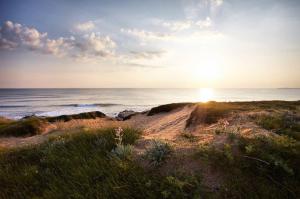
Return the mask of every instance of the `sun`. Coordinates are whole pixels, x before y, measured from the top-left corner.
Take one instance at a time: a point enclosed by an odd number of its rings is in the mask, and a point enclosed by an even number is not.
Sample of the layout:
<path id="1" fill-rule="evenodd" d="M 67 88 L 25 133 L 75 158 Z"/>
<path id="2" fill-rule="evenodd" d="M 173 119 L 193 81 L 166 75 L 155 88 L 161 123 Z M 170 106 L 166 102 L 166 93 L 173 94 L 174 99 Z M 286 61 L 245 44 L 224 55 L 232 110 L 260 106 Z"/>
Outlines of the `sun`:
<path id="1" fill-rule="evenodd" d="M 203 102 L 207 102 L 213 100 L 214 94 L 214 93 L 213 89 L 209 88 L 201 88 L 199 91 L 199 101 Z"/>

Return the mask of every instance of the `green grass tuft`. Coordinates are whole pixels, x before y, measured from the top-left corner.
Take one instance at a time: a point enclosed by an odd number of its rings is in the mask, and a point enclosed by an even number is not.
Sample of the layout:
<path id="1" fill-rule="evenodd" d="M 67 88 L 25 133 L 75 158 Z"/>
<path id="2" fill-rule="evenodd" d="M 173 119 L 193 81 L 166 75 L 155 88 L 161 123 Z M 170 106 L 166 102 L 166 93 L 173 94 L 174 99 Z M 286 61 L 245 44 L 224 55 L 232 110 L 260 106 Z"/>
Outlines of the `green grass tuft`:
<path id="1" fill-rule="evenodd" d="M 231 112 L 236 110 L 240 110 L 240 107 L 236 105 L 233 105 L 229 103 L 213 102 L 209 102 L 207 103 L 199 103 L 196 107 L 192 112 L 186 123 L 186 127 L 192 127 L 199 124 L 211 124 L 216 122 L 227 115 Z"/>
<path id="2" fill-rule="evenodd" d="M 11 121 L 6 123 L 2 123 L 0 126 L 0 136 L 31 136 L 36 135 L 42 133 L 47 123 L 48 122 L 43 119 L 42 119 L 35 117 L 30 117 L 30 118 L 18 120 L 19 121 Z"/>
<path id="3" fill-rule="evenodd" d="M 172 151 L 171 148 L 171 146 L 167 143 L 163 141 L 159 140 L 153 140 L 150 147 L 147 150 L 145 155 L 147 160 L 149 160 L 150 163 L 155 166 L 160 166 L 170 155 Z"/>
<path id="4" fill-rule="evenodd" d="M 300 152 L 300 143 L 297 141 L 285 135 L 271 137 L 261 136 L 253 138 L 245 138 L 238 135 L 234 144 L 225 144 L 221 147 L 216 147 L 212 145 L 205 145 L 200 147 L 199 151 L 196 155 L 204 160 L 208 161 L 211 166 L 224 174 L 224 180 L 221 189 L 217 194 L 219 198 L 291 198 L 295 198 L 300 194 L 299 190 L 300 184 L 300 162 L 299 158 Z"/>
<path id="5" fill-rule="evenodd" d="M 88 131 L 80 133 L 54 137 L 47 142 L 39 145 L 11 150 L 1 151 L 0 156 L 0 198 L 18 198 L 22 199 L 31 198 L 110 198 L 114 199 L 125 198 L 192 198 L 199 196 L 200 182 L 200 178 L 171 176 L 164 176 L 154 171 L 146 171 L 131 159 L 123 158 L 115 158 L 111 156 L 111 151 L 115 150 L 118 143 L 116 135 L 115 129 L 103 129 L 95 131 Z M 132 145 L 139 136 L 139 131 L 132 129 L 124 129 L 124 134 L 122 140 L 124 145 Z"/>
<path id="6" fill-rule="evenodd" d="M 288 113 L 283 113 L 283 114 L 263 115 L 258 115 L 255 119 L 256 123 L 260 126 L 268 130 L 271 130 L 276 133 L 279 134 L 287 135 L 294 138 L 295 139 L 300 140 L 300 118 L 295 115 Z"/>
<path id="7" fill-rule="evenodd" d="M 176 109 L 181 108 L 188 105 L 192 105 L 194 103 L 171 103 L 173 104 L 160 105 L 162 106 L 155 107 L 150 110 L 147 115 L 148 116 L 150 116 L 161 113 L 169 112 Z"/>
<path id="8" fill-rule="evenodd" d="M 194 142 L 198 140 L 197 136 L 194 135 L 188 132 L 183 132 L 185 133 L 180 134 L 181 137 L 189 141 L 190 142 Z"/>
<path id="9" fill-rule="evenodd" d="M 86 112 L 77 114 L 67 115 L 63 115 L 51 117 L 46 117 L 45 119 L 50 122 L 63 121 L 65 122 L 68 121 L 75 119 L 90 119 L 103 118 L 107 116 L 103 113 L 99 111 L 94 111 L 92 112 Z"/>

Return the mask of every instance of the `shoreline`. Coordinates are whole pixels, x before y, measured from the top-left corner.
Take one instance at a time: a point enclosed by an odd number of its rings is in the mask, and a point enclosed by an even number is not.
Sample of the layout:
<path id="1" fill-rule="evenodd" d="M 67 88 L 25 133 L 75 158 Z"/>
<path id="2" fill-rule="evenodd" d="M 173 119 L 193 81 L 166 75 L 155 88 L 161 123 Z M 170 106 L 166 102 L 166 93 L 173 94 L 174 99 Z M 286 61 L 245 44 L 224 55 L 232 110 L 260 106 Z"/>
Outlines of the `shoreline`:
<path id="1" fill-rule="evenodd" d="M 151 108 L 139 111 L 135 111 L 131 109 L 124 109 L 120 111 L 114 112 L 115 113 L 109 115 L 106 113 L 100 110 L 90 111 L 81 111 L 83 112 L 77 111 L 76 113 L 68 114 L 59 114 L 49 115 L 44 113 L 45 115 L 40 114 L 36 114 L 21 116 L 12 117 L 8 117 L 0 115 L 0 117 L 13 120 L 19 120 L 30 117 L 48 118 L 52 118 L 64 116 L 70 116 L 88 113 L 93 113 L 100 112 L 104 114 L 108 117 L 118 119 L 118 115 L 123 112 L 133 112 L 136 114 L 151 111 L 151 109 L 162 106 L 164 106 L 172 104 L 183 104 L 181 103 L 188 104 L 203 104 L 212 102 L 221 103 L 232 103 L 247 104 L 272 103 L 283 102 L 283 103 L 287 102 L 288 103 L 295 103 L 300 102 L 300 100 L 252 100 L 250 101 L 218 101 L 198 102 L 182 102 L 170 103 L 158 105 L 151 106 Z M 67 105 L 60 105 L 60 106 L 81 107 L 80 104 L 69 104 Z M 106 103 L 104 104 L 115 105 L 120 105 L 118 104 Z M 83 104 L 89 108 L 90 104 Z M 149 105 L 144 105 L 147 106 Z"/>

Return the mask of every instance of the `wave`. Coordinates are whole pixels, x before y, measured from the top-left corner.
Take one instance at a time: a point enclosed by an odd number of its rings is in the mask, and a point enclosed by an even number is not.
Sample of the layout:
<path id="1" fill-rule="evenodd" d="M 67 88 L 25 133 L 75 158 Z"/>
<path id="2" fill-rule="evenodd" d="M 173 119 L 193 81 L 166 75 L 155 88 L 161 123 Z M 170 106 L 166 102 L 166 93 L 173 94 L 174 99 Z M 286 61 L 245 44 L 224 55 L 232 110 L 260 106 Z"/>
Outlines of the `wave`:
<path id="1" fill-rule="evenodd" d="M 0 108 L 22 108 L 27 107 L 29 106 L 19 105 L 0 105 Z"/>
<path id="2" fill-rule="evenodd" d="M 122 105 L 122 104 L 106 103 L 95 103 L 91 104 L 68 104 L 58 105 L 60 106 L 75 107 L 102 107 L 117 106 Z"/>

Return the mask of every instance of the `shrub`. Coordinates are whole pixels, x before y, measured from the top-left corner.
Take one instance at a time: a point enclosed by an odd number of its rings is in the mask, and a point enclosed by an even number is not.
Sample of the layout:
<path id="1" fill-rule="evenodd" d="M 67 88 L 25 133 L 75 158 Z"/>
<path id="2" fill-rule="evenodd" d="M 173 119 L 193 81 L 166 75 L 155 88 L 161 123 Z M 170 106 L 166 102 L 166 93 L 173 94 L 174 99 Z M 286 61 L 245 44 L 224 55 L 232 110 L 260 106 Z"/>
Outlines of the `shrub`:
<path id="1" fill-rule="evenodd" d="M 75 119 L 90 119 L 103 118 L 107 116 L 103 113 L 99 111 L 94 111 L 92 112 L 86 112 L 77 114 L 67 115 L 63 115 L 51 117 L 44 118 L 49 122 L 64 121 L 64 122 L 69 121 Z"/>
<path id="2" fill-rule="evenodd" d="M 211 124 L 216 122 L 230 113 L 230 112 L 238 109 L 238 106 L 230 104 L 231 103 L 211 102 L 207 102 L 209 103 L 199 103 L 196 107 L 191 113 L 186 123 L 186 127 L 192 127 L 196 125 L 203 124 Z"/>
<path id="3" fill-rule="evenodd" d="M 114 157 L 118 158 L 122 160 L 128 160 L 132 159 L 133 151 L 133 146 L 131 145 L 118 145 L 112 150 L 111 155 L 112 153 L 112 157 Z"/>
<path id="4" fill-rule="evenodd" d="M 223 133 L 225 133 L 224 129 L 218 128 L 216 129 L 215 129 L 214 133 L 217 135 L 219 135 Z"/>
<path id="5" fill-rule="evenodd" d="M 164 191 L 171 193 L 168 198 L 194 198 L 199 195 L 200 179 L 195 177 L 192 181 L 188 176 L 179 178 L 175 175 L 168 178 L 154 171 L 153 173 L 145 170 L 133 161 L 128 159 L 111 158 L 110 154 L 112 150 L 116 148 L 117 142 L 114 128 L 109 128 L 66 135 L 58 137 L 53 137 L 44 144 L 4 151 L 0 153 L 0 198 L 20 198 L 24 199 L 31 198 L 110 198 L 114 199 L 121 198 L 162 198 L 165 196 Z M 122 140 L 128 144 L 132 144 L 133 139 L 124 140 L 126 132 L 139 132 L 132 129 L 124 129 L 124 135 Z"/>
<path id="6" fill-rule="evenodd" d="M 0 136 L 31 136 L 36 135 L 42 133 L 45 128 L 45 127 L 47 124 L 47 122 L 43 119 L 35 117 L 29 117 L 31 118 L 22 119 L 17 121 L 13 121 L 6 124 L 2 124 L 0 127 Z"/>
<path id="7" fill-rule="evenodd" d="M 169 112 L 176 109 L 181 108 L 188 105 L 192 105 L 194 103 L 171 103 L 173 104 L 160 105 L 162 106 L 155 107 L 150 110 L 147 115 L 147 116 L 151 116 L 157 114 L 167 112 Z"/>
<path id="8" fill-rule="evenodd" d="M 180 135 L 180 136 L 185 139 L 186 139 L 191 142 L 194 142 L 198 140 L 197 137 L 190 133 L 185 132 Z"/>
<path id="9" fill-rule="evenodd" d="M 224 181 L 220 190 L 219 198 L 243 198 L 247 197 L 254 198 L 267 198 L 271 196 L 273 198 L 296 198 L 296 196 L 300 194 L 298 187 L 300 186 L 300 162 L 299 158 L 300 152 L 300 143 L 286 135 L 276 135 L 274 136 L 259 136 L 252 138 L 237 136 L 236 141 L 234 145 L 224 144 L 223 146 L 205 145 L 201 145 L 198 152 L 194 155 L 197 157 L 207 161 L 211 166 L 223 174 Z M 259 183 L 253 183 L 253 181 L 259 181 Z"/>
<path id="10" fill-rule="evenodd" d="M 163 163 L 169 156 L 171 152 L 171 146 L 167 143 L 160 140 L 156 140 L 152 141 L 150 148 L 147 149 L 146 153 L 146 157 L 150 162 L 152 164 L 156 166 L 157 166 Z"/>
<path id="11" fill-rule="evenodd" d="M 8 119 L 4 117 L 0 116 L 0 127 L 8 124 L 12 122 L 14 121 L 9 119 Z"/>
<path id="12" fill-rule="evenodd" d="M 260 115 L 256 117 L 256 123 L 260 126 L 268 130 L 273 130 L 275 133 L 287 135 L 298 140 L 300 140 L 300 126 L 299 119 L 298 117 L 287 112 L 282 114 L 266 115 Z"/>

